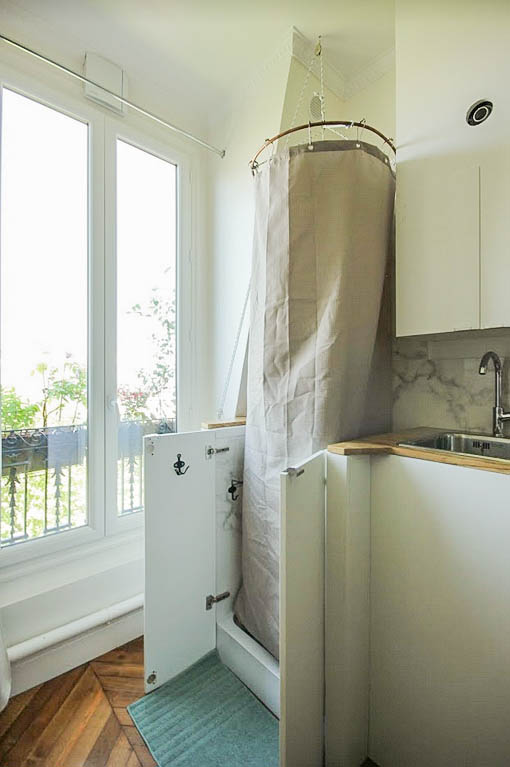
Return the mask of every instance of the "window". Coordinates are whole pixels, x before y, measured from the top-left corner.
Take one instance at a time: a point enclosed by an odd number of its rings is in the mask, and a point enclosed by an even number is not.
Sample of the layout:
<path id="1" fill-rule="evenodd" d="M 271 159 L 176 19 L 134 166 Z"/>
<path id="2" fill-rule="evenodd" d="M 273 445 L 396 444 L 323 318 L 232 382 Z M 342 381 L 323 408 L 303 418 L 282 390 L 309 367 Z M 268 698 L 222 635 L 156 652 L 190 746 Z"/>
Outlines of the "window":
<path id="1" fill-rule="evenodd" d="M 3 546 L 87 524 L 87 366 L 88 180 L 88 125 L 4 88 L 3 97 L 1 204 L 1 327 L 2 477 L 0 531 Z"/>
<path id="2" fill-rule="evenodd" d="M 142 441 L 145 434 L 176 431 L 176 356 L 175 352 L 176 292 L 176 166 L 121 140 L 117 140 L 117 402 L 119 417 L 118 433 L 117 506 L 118 514 L 122 515 L 141 510 L 143 506 L 143 486 Z"/>
<path id="3" fill-rule="evenodd" d="M 189 174 L 185 158 L 171 150 L 163 139 L 135 131 L 126 119 L 109 118 L 82 98 L 72 101 L 37 86 L 15 75 L 2 85 L 0 235 L 0 368 L 2 437 L 0 564 L 9 564 L 139 527 L 143 519 L 143 437 L 148 434 L 175 431 L 179 414 L 181 427 L 190 428 L 192 364 L 190 335 L 191 309 Z M 186 353 L 179 357 L 178 333 L 187 335 Z"/>

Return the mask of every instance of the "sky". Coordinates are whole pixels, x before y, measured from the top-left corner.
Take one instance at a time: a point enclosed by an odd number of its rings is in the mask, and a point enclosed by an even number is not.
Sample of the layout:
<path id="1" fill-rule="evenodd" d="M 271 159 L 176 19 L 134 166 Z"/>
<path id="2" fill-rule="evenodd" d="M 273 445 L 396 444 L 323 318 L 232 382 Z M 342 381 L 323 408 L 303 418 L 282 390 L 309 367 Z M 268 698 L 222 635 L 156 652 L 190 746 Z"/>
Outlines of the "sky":
<path id="1" fill-rule="evenodd" d="M 40 379 L 30 373 L 40 361 L 60 367 L 68 353 L 83 366 L 87 359 L 87 306 L 88 240 L 87 236 L 88 156 L 88 129 L 86 124 L 8 90 L 3 90 L 1 198 L 1 342 L 0 365 L 2 386 L 15 388 L 24 398 L 40 399 Z M 135 304 L 146 306 L 156 287 L 162 298 L 172 298 L 175 289 L 176 269 L 176 169 L 174 165 L 126 143 L 117 141 L 117 249 L 118 385 L 138 389 L 137 370 L 151 367 L 153 352 L 150 338 L 154 327 L 151 320 L 142 320 L 130 311 Z"/>

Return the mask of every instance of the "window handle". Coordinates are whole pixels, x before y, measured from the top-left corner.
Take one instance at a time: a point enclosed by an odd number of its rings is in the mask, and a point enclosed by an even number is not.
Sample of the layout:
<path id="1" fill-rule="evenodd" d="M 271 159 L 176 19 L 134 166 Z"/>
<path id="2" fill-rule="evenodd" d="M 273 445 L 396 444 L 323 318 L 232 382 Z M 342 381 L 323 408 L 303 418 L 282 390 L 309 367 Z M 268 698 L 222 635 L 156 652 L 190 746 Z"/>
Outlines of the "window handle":
<path id="1" fill-rule="evenodd" d="M 119 417 L 120 419 L 119 403 L 118 398 L 114 396 L 110 396 L 107 400 L 107 405 L 108 409 L 114 411 L 118 419 Z"/>

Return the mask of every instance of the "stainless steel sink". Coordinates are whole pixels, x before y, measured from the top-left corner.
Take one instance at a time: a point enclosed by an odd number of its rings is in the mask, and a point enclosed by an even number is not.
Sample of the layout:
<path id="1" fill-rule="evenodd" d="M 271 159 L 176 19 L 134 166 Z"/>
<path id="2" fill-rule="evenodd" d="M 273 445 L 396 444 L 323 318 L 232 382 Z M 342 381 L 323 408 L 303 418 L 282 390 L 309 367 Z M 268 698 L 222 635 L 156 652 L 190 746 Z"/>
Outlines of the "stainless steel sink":
<path id="1" fill-rule="evenodd" d="M 510 460 L 510 439 L 481 435 L 475 435 L 445 431 L 422 438 L 399 443 L 400 446 L 417 447 L 428 450 L 439 450 L 457 454 L 470 455 L 494 459 Z"/>

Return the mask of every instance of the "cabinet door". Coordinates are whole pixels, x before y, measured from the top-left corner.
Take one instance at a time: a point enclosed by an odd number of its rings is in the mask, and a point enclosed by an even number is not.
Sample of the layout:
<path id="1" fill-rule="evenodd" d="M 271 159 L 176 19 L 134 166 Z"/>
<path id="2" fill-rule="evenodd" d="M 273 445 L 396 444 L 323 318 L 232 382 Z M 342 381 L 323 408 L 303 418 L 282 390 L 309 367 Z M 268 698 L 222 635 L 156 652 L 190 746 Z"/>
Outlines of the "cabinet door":
<path id="1" fill-rule="evenodd" d="M 419 767 L 449 767 L 453 765 L 508 765 L 510 750 L 510 717 L 507 703 L 510 689 L 510 580 L 508 546 L 510 538 L 510 516 L 508 512 L 509 477 L 502 474 L 394 456 L 372 458 L 371 512 L 372 516 L 370 756 L 377 764 Z"/>
<path id="2" fill-rule="evenodd" d="M 321 452 L 281 476 L 280 593 L 280 673 L 281 683 L 280 746 L 280 767 L 321 767 L 323 763 L 324 738 L 324 596 L 325 536 L 325 453 Z"/>
<path id="3" fill-rule="evenodd" d="M 215 444 L 215 436 L 206 431 L 145 437 L 144 441 L 145 463 L 145 671 L 147 692 L 159 686 L 188 667 L 215 647 L 215 609 L 206 610 L 205 601 L 207 595 L 215 594 L 215 458 L 207 455 L 207 447 Z M 180 461 L 184 463 L 178 475 L 173 465 Z"/>
<path id="4" fill-rule="evenodd" d="M 481 169 L 481 328 L 510 327 L 510 306 L 508 288 L 510 281 L 510 149 L 502 147 L 491 155 L 482 160 Z"/>
<path id="5" fill-rule="evenodd" d="M 424 157 L 399 164 L 397 173 L 396 260 L 396 324 L 397 336 L 434 333 L 480 328 L 479 283 L 479 166 L 467 158 Z"/>
<path id="6" fill-rule="evenodd" d="M 370 648 L 369 634 L 370 622 L 370 473 L 371 457 L 367 455 L 349 456 L 327 453 L 327 486 L 326 587 L 325 702 L 326 710 L 325 767 L 359 767 L 365 760 L 368 750 L 368 731 Z"/>

